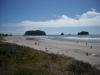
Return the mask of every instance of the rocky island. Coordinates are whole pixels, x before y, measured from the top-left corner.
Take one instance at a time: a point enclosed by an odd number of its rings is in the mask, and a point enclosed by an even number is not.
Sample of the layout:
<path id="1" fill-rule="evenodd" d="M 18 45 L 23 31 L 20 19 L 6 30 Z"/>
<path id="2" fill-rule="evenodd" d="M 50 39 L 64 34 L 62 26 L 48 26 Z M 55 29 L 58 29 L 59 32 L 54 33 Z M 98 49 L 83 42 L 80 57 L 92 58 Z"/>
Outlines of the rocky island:
<path id="1" fill-rule="evenodd" d="M 85 31 L 80 31 L 82 32 L 78 32 L 78 35 L 89 35 L 89 32 Z"/>
<path id="2" fill-rule="evenodd" d="M 61 33 L 61 35 L 64 35 L 64 33 Z"/>
<path id="3" fill-rule="evenodd" d="M 43 31 L 39 30 L 29 30 L 31 31 L 26 31 L 24 35 L 28 35 L 35 36 L 43 36 L 47 34 Z"/>

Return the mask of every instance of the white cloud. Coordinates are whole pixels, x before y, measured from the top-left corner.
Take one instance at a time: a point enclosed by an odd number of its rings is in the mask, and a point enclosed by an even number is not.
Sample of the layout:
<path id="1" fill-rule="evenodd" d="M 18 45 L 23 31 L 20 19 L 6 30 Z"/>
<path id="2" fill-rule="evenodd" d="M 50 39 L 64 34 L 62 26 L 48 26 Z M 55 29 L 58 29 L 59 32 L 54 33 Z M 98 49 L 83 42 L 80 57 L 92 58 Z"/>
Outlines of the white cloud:
<path id="1" fill-rule="evenodd" d="M 93 18 L 99 16 L 100 16 L 100 13 L 96 12 L 93 8 L 92 10 L 82 14 L 80 17 L 81 18 L 86 18 L 84 19 L 89 18 Z"/>
<path id="2" fill-rule="evenodd" d="M 74 18 L 72 18 L 66 15 L 63 15 L 56 19 L 53 19 L 45 21 L 31 21 L 29 20 L 23 21 L 19 23 L 18 23 L 14 25 L 20 26 L 27 29 L 39 29 L 40 27 L 40 29 L 44 27 L 66 27 L 81 26 L 100 26 L 100 12 L 95 11 L 95 9 L 93 9 L 91 10 L 86 12 L 82 14 L 77 16 Z M 9 25 L 11 25 L 10 23 Z"/>
<path id="3" fill-rule="evenodd" d="M 77 23 L 83 26 L 100 26 L 100 13 L 99 13 L 94 10 L 90 10 L 92 11 L 89 11 L 85 13 L 84 13 L 81 15 L 80 16 L 78 20 L 77 19 Z"/>
<path id="4" fill-rule="evenodd" d="M 65 15 L 63 15 L 57 19 L 55 19 L 44 21 L 36 21 L 38 22 L 34 21 L 28 21 L 30 20 L 25 21 L 22 21 L 21 24 L 27 27 L 27 26 L 30 27 L 60 27 L 69 26 L 75 23 L 76 21 L 76 20 Z"/>
<path id="5" fill-rule="evenodd" d="M 77 26 L 100 26 L 100 13 L 95 11 L 95 9 L 91 9 L 93 10 L 87 11 L 87 12 L 77 16 L 77 18 L 73 18 L 66 16 L 68 15 L 63 15 L 60 17 L 56 19 L 53 19 L 45 21 L 32 21 L 26 20 L 28 21 L 23 21 L 20 23 L 26 27 L 34 28 L 35 27 L 62 27 Z"/>

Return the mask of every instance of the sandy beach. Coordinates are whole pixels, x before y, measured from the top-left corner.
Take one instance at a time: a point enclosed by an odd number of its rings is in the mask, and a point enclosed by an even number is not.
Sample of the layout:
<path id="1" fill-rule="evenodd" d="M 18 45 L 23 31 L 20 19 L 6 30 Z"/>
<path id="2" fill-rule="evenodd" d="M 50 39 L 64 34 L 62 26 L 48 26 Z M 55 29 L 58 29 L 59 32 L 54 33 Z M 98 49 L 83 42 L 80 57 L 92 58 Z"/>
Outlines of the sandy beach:
<path id="1" fill-rule="evenodd" d="M 45 37 L 37 36 L 32 37 L 34 36 L 9 36 L 5 38 L 5 41 L 11 43 L 16 43 L 16 44 L 25 46 L 33 48 L 39 50 L 44 51 L 50 53 L 61 54 L 75 58 L 75 59 L 90 63 L 90 64 L 94 65 L 99 68 L 100 68 L 100 43 L 93 43 L 77 42 L 71 42 L 61 41 L 46 39 Z"/>

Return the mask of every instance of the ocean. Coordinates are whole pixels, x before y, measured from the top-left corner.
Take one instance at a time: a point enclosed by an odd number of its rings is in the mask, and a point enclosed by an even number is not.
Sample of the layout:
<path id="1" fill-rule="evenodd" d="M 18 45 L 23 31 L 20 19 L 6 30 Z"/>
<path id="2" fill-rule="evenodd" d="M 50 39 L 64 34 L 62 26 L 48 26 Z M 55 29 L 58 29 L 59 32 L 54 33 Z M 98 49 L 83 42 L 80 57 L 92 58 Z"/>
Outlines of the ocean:
<path id="1" fill-rule="evenodd" d="M 100 43 L 100 34 L 94 34 L 96 35 L 91 34 L 93 35 L 79 35 L 81 36 L 77 35 L 49 35 L 45 38 L 55 40 L 63 41 L 76 42 L 83 42 L 96 43 Z"/>

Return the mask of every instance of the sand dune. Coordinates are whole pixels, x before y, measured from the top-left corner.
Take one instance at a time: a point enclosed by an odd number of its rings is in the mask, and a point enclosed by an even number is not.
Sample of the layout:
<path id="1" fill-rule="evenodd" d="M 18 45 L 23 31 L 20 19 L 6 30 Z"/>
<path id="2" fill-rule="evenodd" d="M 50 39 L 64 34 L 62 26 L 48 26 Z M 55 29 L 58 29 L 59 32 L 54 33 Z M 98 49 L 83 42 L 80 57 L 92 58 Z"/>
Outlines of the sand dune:
<path id="1" fill-rule="evenodd" d="M 52 53 L 63 54 L 67 56 L 74 57 L 75 59 L 90 63 L 90 64 L 95 65 L 98 67 L 100 67 L 100 43 L 88 43 L 86 46 L 86 43 L 82 42 L 80 42 L 76 43 L 78 42 L 73 42 L 59 41 L 47 39 L 44 37 L 36 36 L 32 37 L 34 36 L 11 36 L 4 38 L 7 40 L 5 40 L 6 42 L 15 43 L 21 45 L 27 46 L 35 49 L 44 51 L 50 53 Z"/>

